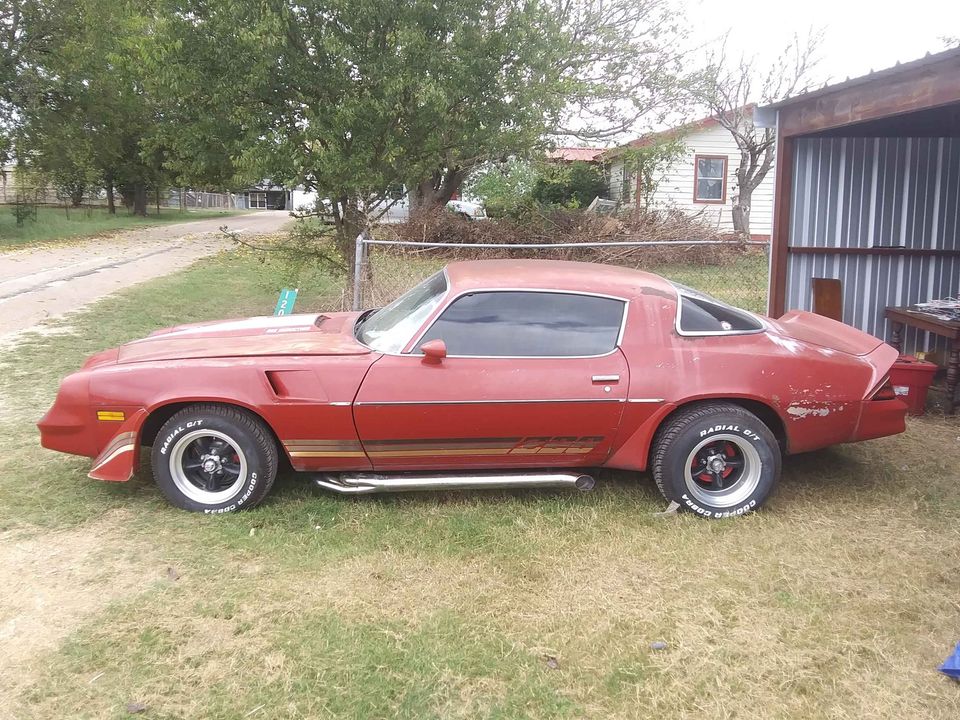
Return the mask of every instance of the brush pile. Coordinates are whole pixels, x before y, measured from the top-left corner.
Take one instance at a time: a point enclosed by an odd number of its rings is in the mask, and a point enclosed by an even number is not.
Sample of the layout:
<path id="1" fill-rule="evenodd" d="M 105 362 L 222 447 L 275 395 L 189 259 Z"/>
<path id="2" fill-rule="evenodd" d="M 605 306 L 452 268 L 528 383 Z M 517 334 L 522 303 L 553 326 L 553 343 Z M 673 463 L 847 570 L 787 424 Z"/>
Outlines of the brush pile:
<path id="1" fill-rule="evenodd" d="M 522 221 L 507 219 L 472 220 L 444 210 L 416 214 L 406 223 L 384 226 L 377 234 L 380 238 L 449 245 L 443 248 L 392 247 L 389 252 L 427 254 L 450 261 L 480 258 L 529 257 L 584 261 L 644 268 L 675 264 L 720 265 L 740 259 L 751 247 L 722 234 L 702 218 L 672 211 L 617 217 L 567 210 L 546 210 Z M 525 247 L 495 249 L 470 246 L 491 244 L 524 245 L 545 245 L 554 243 L 570 243 L 580 246 L 571 248 Z M 652 243 L 648 246 L 626 247 L 610 244 L 621 242 Z M 696 245 L 690 243 L 708 241 L 711 245 Z"/>

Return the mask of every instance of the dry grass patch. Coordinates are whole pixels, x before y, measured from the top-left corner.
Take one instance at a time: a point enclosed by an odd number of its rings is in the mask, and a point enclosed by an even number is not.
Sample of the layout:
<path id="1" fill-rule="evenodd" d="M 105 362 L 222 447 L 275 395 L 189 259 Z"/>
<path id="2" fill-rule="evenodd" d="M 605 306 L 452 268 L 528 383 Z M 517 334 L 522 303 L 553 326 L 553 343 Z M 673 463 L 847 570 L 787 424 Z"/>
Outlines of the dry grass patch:
<path id="1" fill-rule="evenodd" d="M 9 706 L 19 691 L 44 673 L 43 654 L 57 647 L 62 640 L 89 618 L 104 610 L 111 602 L 145 590 L 163 577 L 164 567 L 159 563 L 155 550 L 126 536 L 123 529 L 131 513 L 115 511 L 78 529 L 56 532 L 34 533 L 24 530 L 3 532 L 0 536 L 0 707 Z"/>

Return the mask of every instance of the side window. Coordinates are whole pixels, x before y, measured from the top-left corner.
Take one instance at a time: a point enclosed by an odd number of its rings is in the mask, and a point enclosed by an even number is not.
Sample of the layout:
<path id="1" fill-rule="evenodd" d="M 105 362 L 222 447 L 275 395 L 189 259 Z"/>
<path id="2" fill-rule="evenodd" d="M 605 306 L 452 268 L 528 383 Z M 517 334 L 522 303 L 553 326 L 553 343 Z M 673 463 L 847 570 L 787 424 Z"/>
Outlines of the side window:
<path id="1" fill-rule="evenodd" d="M 474 356 L 586 356 L 606 354 L 616 347 L 624 310 L 624 301 L 583 295 L 513 291 L 487 291 L 461 296 L 450 305 L 421 339 L 417 347 L 430 340 L 443 339 L 449 355 Z"/>
<path id="2" fill-rule="evenodd" d="M 679 323 L 681 331 L 686 332 L 701 333 L 751 332 L 763 329 L 762 324 L 753 317 L 746 313 L 722 304 L 711 302 L 703 298 L 681 295 L 681 307 Z"/>

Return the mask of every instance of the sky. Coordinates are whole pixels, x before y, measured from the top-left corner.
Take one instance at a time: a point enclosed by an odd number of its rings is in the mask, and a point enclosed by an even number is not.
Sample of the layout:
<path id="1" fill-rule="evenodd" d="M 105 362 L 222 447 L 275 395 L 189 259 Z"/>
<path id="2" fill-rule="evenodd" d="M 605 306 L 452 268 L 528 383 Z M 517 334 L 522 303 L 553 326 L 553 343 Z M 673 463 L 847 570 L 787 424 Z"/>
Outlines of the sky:
<path id="1" fill-rule="evenodd" d="M 729 29 L 728 51 L 756 55 L 758 62 L 773 62 L 795 33 L 805 37 L 810 27 L 823 28 L 825 33 L 816 74 L 819 85 L 826 81 L 837 82 L 888 67 L 946 49 L 943 36 L 960 38 L 960 0 L 911 0 L 867 2 L 863 0 L 803 0 L 788 2 L 773 0 L 675 0 L 685 7 L 693 43 L 705 43 L 720 37 Z"/>

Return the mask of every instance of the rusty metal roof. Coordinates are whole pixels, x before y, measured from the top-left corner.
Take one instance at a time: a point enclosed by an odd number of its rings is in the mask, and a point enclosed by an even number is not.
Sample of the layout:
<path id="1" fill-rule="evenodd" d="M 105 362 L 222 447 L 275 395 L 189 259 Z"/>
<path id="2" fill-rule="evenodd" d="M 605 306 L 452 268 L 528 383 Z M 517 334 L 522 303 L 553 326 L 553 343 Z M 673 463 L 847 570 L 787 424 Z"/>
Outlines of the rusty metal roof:
<path id="1" fill-rule="evenodd" d="M 585 162 L 592 162 L 596 160 L 597 156 L 604 152 L 604 148 L 576 147 L 557 147 L 547 152 L 546 155 L 548 159 L 566 162 L 582 161 Z"/>
<path id="2" fill-rule="evenodd" d="M 889 68 L 871 72 L 865 75 L 853 78 L 849 78 L 842 82 L 825 85 L 821 88 L 812 90 L 760 107 L 760 112 L 774 110 L 808 101 L 816 98 L 896 76 L 902 73 L 908 73 L 954 59 L 960 60 L 960 46 L 934 54 L 928 53 L 922 58 L 904 63 L 899 63 Z"/>

